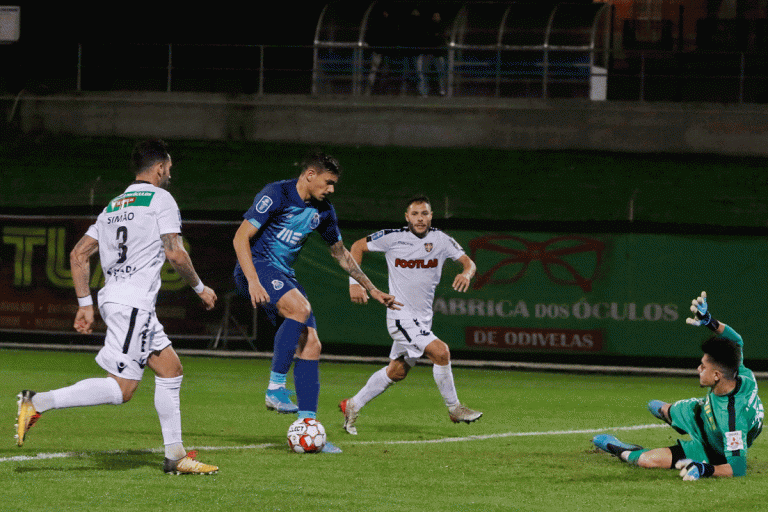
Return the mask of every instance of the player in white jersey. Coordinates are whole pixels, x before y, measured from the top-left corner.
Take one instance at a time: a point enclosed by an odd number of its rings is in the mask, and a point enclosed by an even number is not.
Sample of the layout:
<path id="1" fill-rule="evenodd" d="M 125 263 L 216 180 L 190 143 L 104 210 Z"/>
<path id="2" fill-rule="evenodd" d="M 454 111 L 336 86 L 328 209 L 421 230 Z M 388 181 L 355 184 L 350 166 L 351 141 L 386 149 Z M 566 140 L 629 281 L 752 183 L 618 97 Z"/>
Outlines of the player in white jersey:
<path id="1" fill-rule="evenodd" d="M 73 282 L 79 305 L 73 327 L 82 334 L 91 333 L 94 320 L 94 308 L 89 284 L 91 256 L 98 251 L 106 283 L 98 294 L 98 307 L 107 327 L 104 345 L 95 360 L 107 373 L 107 377 L 86 379 L 67 387 L 46 392 L 22 391 L 19 395 L 16 438 L 18 446 L 23 446 L 28 431 L 46 410 L 107 404 L 119 405 L 131 399 L 141 380 L 146 365 L 155 372 L 155 406 L 159 416 L 165 448 L 164 472 L 180 474 L 210 474 L 218 471 L 218 467 L 196 461 L 194 452 L 185 452 L 182 441 L 179 391 L 183 375 L 181 363 L 155 313 L 155 300 L 161 285 L 160 271 L 167 257 L 174 268 L 198 294 L 207 309 L 212 309 L 217 299 L 215 292 L 200 280 L 182 243 L 180 213 L 174 198 L 165 189 L 170 182 L 172 161 L 165 143 L 159 140 L 149 140 L 136 144 L 130 160 L 137 179 L 123 193 L 112 200 L 76 245 L 70 256 Z"/>
<path id="2" fill-rule="evenodd" d="M 364 387 L 353 397 L 342 401 L 340 408 L 345 417 L 343 428 L 350 434 L 357 435 L 356 422 L 360 409 L 394 383 L 403 380 L 421 355 L 426 355 L 433 364 L 433 376 L 446 405 L 451 421 L 471 423 L 481 417 L 482 413 L 468 408 L 459 402 L 452 373 L 449 347 L 431 331 L 435 290 L 440 281 L 443 265 L 447 258 L 462 264 L 462 272 L 455 276 L 452 286 L 455 290 L 465 293 L 477 267 L 454 239 L 441 231 L 431 227 L 432 213 L 430 202 L 426 196 L 418 196 L 408 201 L 405 216 L 409 226 L 399 229 L 382 230 L 355 242 L 349 251 L 359 264 L 365 252 L 384 252 L 388 269 L 389 293 L 394 295 L 405 305 L 399 310 L 387 310 L 387 326 L 393 340 L 389 364 L 372 375 Z M 366 304 L 369 296 L 360 285 L 350 278 L 350 296 L 353 303 Z"/>

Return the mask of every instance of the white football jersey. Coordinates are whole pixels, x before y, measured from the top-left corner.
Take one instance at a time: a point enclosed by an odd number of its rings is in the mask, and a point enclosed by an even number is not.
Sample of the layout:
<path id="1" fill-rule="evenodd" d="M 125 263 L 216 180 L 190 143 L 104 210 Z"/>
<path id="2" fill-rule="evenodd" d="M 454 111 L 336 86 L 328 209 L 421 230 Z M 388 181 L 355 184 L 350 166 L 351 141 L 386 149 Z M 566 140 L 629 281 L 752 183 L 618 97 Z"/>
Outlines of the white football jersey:
<path id="1" fill-rule="evenodd" d="M 367 237 L 367 248 L 373 252 L 384 252 L 388 268 L 388 279 L 389 293 L 404 305 L 399 311 L 388 309 L 386 317 L 396 319 L 417 319 L 431 327 L 435 290 L 440 281 L 443 265 L 447 258 L 458 260 L 465 252 L 452 237 L 437 229 L 431 227 L 424 238 L 417 237 L 406 227 L 400 229 L 382 230 Z"/>
<path id="2" fill-rule="evenodd" d="M 171 233 L 181 233 L 181 218 L 178 206 L 171 194 L 165 190 L 145 182 L 138 182 L 130 185 L 124 193 L 111 200 L 98 217 L 96 223 L 90 226 L 86 234 L 98 241 L 101 264 L 105 279 L 105 285 L 98 293 L 99 304 L 111 302 L 146 310 L 153 310 L 161 283 L 160 273 L 166 259 L 160 235 Z"/>

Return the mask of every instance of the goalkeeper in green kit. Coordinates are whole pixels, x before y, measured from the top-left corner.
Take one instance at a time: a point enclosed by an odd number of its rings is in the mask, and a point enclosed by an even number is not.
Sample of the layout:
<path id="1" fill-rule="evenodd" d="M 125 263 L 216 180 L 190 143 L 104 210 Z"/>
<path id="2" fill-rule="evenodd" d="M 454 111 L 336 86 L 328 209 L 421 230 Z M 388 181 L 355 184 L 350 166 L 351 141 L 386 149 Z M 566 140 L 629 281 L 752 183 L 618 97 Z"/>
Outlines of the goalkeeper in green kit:
<path id="1" fill-rule="evenodd" d="M 743 365 L 743 339 L 730 327 L 714 319 L 708 310 L 706 291 L 693 300 L 691 310 L 695 317 L 685 319 L 689 325 L 709 327 L 715 334 L 702 343 L 703 356 L 698 369 L 700 386 L 711 388 L 705 397 L 681 400 L 671 404 L 653 399 L 647 406 L 653 415 L 669 424 L 680 433 L 689 435 L 691 440 L 678 440 L 678 444 L 667 448 L 645 449 L 638 445 L 627 444 L 606 433 L 594 437 L 593 442 L 598 448 L 620 458 L 625 462 L 647 468 L 679 469 L 682 480 L 695 480 L 712 476 L 725 477 L 746 475 L 747 451 L 762 430 L 764 409 L 758 394 L 757 384 L 753 372 Z"/>

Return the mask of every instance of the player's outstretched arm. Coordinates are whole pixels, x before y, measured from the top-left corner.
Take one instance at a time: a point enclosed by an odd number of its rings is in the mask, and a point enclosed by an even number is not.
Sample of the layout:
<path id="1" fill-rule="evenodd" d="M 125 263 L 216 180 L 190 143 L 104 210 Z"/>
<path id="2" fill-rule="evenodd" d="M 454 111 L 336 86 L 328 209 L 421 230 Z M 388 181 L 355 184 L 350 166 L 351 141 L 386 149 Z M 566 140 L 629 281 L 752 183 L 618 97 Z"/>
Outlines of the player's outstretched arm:
<path id="1" fill-rule="evenodd" d="M 476 272 L 476 264 L 464 253 L 457 261 L 463 265 L 463 271 L 455 277 L 453 284 L 453 289 L 460 292 L 465 292 L 468 290 L 470 283 Z"/>
<path id="2" fill-rule="evenodd" d="M 355 260 L 349 250 L 347 250 L 342 241 L 338 241 L 330 247 L 331 253 L 345 271 L 363 287 L 367 290 L 374 299 L 391 309 L 398 310 L 403 304 L 396 301 L 394 296 L 385 293 L 377 289 L 366 275 L 360 268 L 359 264 Z"/>
<path id="3" fill-rule="evenodd" d="M 686 318 L 686 323 L 695 326 L 705 326 L 717 334 L 722 334 L 726 326 L 712 317 L 707 302 L 707 295 L 705 291 L 702 291 L 700 296 L 693 300 L 690 309 L 694 316 L 692 317 Z"/>
<path id="4" fill-rule="evenodd" d="M 70 263 L 73 282 L 75 291 L 78 298 L 79 305 L 74 323 L 74 327 L 77 332 L 84 334 L 91 334 L 94 321 L 94 309 L 89 285 L 90 273 L 90 258 L 99 250 L 98 241 L 88 235 L 84 235 L 78 242 L 70 254 Z"/>
<path id="5" fill-rule="evenodd" d="M 201 299 L 208 310 L 213 308 L 217 299 L 215 292 L 209 287 L 204 285 L 197 274 L 194 268 L 190 257 L 183 245 L 182 238 L 178 233 L 161 234 L 161 238 L 167 259 L 176 271 L 180 274 L 187 284 L 191 286 Z"/>

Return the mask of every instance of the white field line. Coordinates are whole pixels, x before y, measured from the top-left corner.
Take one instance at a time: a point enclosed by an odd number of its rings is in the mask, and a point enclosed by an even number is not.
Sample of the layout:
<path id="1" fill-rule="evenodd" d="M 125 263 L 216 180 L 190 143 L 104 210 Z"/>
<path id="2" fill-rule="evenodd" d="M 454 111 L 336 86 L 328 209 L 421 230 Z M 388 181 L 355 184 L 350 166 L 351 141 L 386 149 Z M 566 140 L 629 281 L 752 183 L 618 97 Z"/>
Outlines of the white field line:
<path id="1" fill-rule="evenodd" d="M 370 445 L 374 444 L 391 445 L 418 444 L 431 444 L 472 441 L 513 437 L 550 436 L 561 435 L 594 434 L 607 431 L 627 431 L 667 427 L 667 424 L 652 424 L 591 429 L 549 431 L 535 432 L 513 432 L 461 437 L 454 437 L 425 440 L 375 441 L 344 442 L 340 445 Z M 153 449 L 117 450 L 98 452 L 67 452 L 39 453 L 35 455 L 22 455 L 6 457 L 0 457 L 0 463 L 49 460 L 53 459 L 89 457 L 95 455 L 111 455 L 145 453 L 163 453 L 163 448 Z M 203 451 L 247 450 L 258 450 L 284 446 L 284 444 L 266 443 L 236 446 L 202 446 L 187 448 Z"/>

